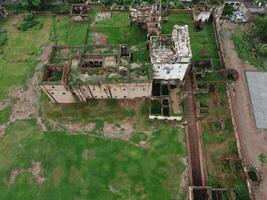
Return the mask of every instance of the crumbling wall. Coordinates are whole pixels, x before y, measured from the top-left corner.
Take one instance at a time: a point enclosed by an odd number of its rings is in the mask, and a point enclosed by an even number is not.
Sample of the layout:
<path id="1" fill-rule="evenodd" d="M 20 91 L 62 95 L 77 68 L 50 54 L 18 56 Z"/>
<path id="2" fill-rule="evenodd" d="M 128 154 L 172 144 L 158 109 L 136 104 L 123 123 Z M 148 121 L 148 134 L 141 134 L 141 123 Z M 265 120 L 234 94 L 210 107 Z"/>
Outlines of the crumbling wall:
<path id="1" fill-rule="evenodd" d="M 117 83 L 97 84 L 84 84 L 80 85 L 76 88 L 81 94 L 84 99 L 89 99 L 93 98 L 98 99 L 108 99 L 106 98 L 122 99 L 126 98 L 128 99 L 132 99 L 140 97 L 149 97 L 151 94 L 152 86 L 152 82 L 148 81 L 150 82 L 140 83 Z"/>
<path id="2" fill-rule="evenodd" d="M 146 83 L 124 83 L 114 84 L 110 85 L 110 91 L 113 98 L 124 99 L 122 98 L 127 98 L 132 99 L 138 97 L 148 97 L 151 95 L 152 87 L 152 82 L 148 82 Z"/>
<path id="3" fill-rule="evenodd" d="M 48 84 L 42 84 L 40 86 L 44 92 L 48 95 L 51 100 L 57 103 L 74 103 L 78 101 L 80 101 L 79 100 L 75 98 L 75 96 L 71 90 L 66 88 L 65 87 L 64 85 Z"/>

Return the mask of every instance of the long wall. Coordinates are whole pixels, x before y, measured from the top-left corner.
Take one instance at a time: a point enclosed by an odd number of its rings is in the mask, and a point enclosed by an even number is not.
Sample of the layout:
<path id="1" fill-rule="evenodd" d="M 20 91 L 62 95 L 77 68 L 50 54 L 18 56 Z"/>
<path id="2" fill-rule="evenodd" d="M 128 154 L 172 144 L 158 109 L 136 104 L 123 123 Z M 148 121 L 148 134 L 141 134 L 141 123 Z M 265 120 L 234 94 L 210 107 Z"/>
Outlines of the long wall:
<path id="1" fill-rule="evenodd" d="M 46 94 L 55 102 L 60 103 L 66 103 L 85 102 L 89 99 L 111 99 L 109 98 L 118 99 L 131 99 L 143 97 L 150 97 L 152 89 L 152 81 L 146 81 L 148 82 L 136 83 L 122 83 L 100 84 L 81 84 L 76 86 L 71 89 L 64 87 L 64 85 L 60 85 L 44 84 L 40 86 Z"/>

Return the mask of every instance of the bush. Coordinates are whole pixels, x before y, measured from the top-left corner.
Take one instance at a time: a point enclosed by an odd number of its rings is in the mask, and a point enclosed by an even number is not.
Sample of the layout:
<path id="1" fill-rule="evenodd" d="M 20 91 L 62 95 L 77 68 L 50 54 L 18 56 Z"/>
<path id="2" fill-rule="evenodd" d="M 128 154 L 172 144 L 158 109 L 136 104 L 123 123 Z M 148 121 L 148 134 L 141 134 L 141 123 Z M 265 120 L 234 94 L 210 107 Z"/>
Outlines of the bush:
<path id="1" fill-rule="evenodd" d="M 253 24 L 254 24 L 254 26 L 253 30 L 256 36 L 260 38 L 264 41 L 267 41 L 267 16 L 258 16 L 260 17 L 256 17 Z"/>
<path id="2" fill-rule="evenodd" d="M 259 156 L 259 160 L 262 161 L 260 162 L 266 164 L 267 162 L 267 155 L 263 153 L 262 152 Z"/>
<path id="3" fill-rule="evenodd" d="M 30 10 L 31 9 L 36 9 L 40 7 L 42 3 L 42 1 L 40 0 L 22 0 L 21 3 L 22 7 L 23 7 Z"/>
<path id="4" fill-rule="evenodd" d="M 6 43 L 7 39 L 7 34 L 5 30 L 0 30 L 0 46 L 4 45 Z"/>
<path id="5" fill-rule="evenodd" d="M 231 16 L 235 10 L 233 6 L 230 4 L 225 4 L 222 14 L 222 15 L 227 16 Z"/>
<path id="6" fill-rule="evenodd" d="M 267 44 L 263 44 L 261 45 L 260 45 L 259 49 L 260 53 L 264 56 L 267 56 Z"/>
<path id="7" fill-rule="evenodd" d="M 23 31 L 27 31 L 27 30 L 36 26 L 39 25 L 40 29 L 42 25 L 41 23 L 33 13 L 29 13 L 25 15 L 22 23 L 17 27 L 19 31 L 20 30 Z"/>

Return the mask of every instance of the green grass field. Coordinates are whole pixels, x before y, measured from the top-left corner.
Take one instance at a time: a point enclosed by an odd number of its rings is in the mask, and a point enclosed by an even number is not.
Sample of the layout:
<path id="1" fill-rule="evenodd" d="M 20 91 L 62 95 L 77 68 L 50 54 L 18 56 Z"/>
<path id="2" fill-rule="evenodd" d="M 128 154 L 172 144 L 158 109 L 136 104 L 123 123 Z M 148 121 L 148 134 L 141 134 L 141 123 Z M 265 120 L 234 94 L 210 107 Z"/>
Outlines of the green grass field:
<path id="1" fill-rule="evenodd" d="M 41 132 L 34 121 L 18 121 L 9 128 L 5 137 L 0 140 L 0 175 L 1 179 L 0 184 L 0 199 L 96 199 L 160 199 L 171 199 L 178 194 L 176 189 L 180 182 L 180 176 L 184 169 L 184 165 L 181 158 L 185 156 L 184 141 L 181 136 L 183 132 L 179 131 L 175 128 L 163 127 L 153 132 L 153 136 L 147 149 L 135 146 L 123 141 L 115 140 L 112 141 L 84 135 L 71 136 L 61 132 L 50 131 L 45 133 Z M 31 167 L 32 161 L 40 161 L 43 169 L 42 176 L 46 177 L 43 186 L 37 185 L 31 173 L 27 172 L 17 176 L 14 184 L 9 183 L 10 174 L 13 169 L 26 169 Z"/>
<path id="2" fill-rule="evenodd" d="M 197 60 L 212 59 L 213 64 L 216 68 L 220 67 L 219 55 L 218 54 L 218 49 L 217 49 L 215 37 L 213 29 L 212 24 L 208 24 L 204 26 L 203 30 L 199 31 L 196 31 L 193 24 L 193 19 L 191 14 L 170 14 L 168 17 L 168 22 L 162 24 L 162 33 L 169 34 L 170 34 L 172 30 L 174 25 L 187 25 L 189 26 L 189 30 L 191 46 L 193 55 L 193 60 Z"/>
<path id="3" fill-rule="evenodd" d="M 88 22 L 74 22 L 69 19 L 69 17 L 65 16 L 56 16 L 54 21 L 56 28 L 56 33 L 59 45 L 75 45 L 80 46 L 85 44 L 85 40 L 88 27 Z"/>
<path id="4" fill-rule="evenodd" d="M 24 84 L 27 79 L 32 76 L 37 60 L 37 58 L 40 52 L 40 47 L 44 44 L 48 42 L 50 26 L 51 26 L 51 18 L 43 17 L 38 18 L 43 22 L 43 26 L 41 30 L 34 30 L 34 29 L 24 32 L 18 31 L 16 26 L 21 23 L 22 19 L 22 15 L 12 15 L 5 21 L 0 24 L 1 29 L 7 30 L 7 41 L 5 45 L 1 48 L 2 53 L 0 53 L 0 71 L 1 75 L 0 84 L 0 99 L 4 98 L 10 90 L 17 86 Z"/>

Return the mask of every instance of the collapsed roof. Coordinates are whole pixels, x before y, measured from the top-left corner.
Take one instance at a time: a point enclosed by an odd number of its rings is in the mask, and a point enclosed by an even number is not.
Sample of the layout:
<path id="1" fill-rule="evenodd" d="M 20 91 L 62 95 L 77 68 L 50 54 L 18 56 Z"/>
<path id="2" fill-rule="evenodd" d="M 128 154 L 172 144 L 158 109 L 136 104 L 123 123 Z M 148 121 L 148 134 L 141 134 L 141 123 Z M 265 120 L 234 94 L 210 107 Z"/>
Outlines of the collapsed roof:
<path id="1" fill-rule="evenodd" d="M 190 41 L 188 29 L 188 25 L 182 26 L 175 25 L 171 35 L 167 35 L 153 36 L 150 39 L 150 50 L 151 62 L 153 65 L 154 79 L 176 79 L 183 80 L 185 74 L 187 70 L 189 64 L 192 57 L 192 53 L 190 45 Z"/>

